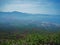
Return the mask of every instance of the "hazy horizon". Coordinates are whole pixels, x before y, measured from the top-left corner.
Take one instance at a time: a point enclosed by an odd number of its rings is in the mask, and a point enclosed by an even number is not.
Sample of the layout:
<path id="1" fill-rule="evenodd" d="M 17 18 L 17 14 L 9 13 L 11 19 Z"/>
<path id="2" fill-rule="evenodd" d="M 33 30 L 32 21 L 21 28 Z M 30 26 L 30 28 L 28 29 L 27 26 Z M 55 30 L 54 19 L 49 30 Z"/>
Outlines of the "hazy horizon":
<path id="1" fill-rule="evenodd" d="M 9 12 L 16 11 L 25 13 L 38 14 L 53 14 L 57 15 L 55 14 L 60 15 L 60 0 L 1 0 L 0 3 L 0 12 Z"/>

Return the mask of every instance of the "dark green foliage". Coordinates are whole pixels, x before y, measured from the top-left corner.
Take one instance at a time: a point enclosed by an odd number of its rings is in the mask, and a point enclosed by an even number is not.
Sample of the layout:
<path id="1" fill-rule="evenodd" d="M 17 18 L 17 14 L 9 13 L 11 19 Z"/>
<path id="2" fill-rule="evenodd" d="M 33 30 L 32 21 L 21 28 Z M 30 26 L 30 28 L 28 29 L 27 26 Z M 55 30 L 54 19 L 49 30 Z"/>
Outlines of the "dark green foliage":
<path id="1" fill-rule="evenodd" d="M 27 33 L 28 32 L 24 33 L 21 33 L 23 34 L 17 33 L 11 33 L 13 34 L 9 33 L 5 33 L 7 34 L 5 36 L 1 35 L 3 36 L 0 36 L 0 45 L 38 45 L 42 44 L 43 45 L 47 44 L 48 45 L 48 44 L 53 45 L 60 45 L 60 33 L 45 33 L 47 32 L 43 33 L 39 33 L 35 32 Z"/>

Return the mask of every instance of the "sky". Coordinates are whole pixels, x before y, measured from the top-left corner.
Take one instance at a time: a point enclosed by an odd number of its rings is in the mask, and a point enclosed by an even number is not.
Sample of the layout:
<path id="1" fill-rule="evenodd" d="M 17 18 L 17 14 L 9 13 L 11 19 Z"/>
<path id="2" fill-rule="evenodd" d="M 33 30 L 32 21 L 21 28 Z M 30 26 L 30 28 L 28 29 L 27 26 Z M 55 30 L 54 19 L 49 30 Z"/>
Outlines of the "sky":
<path id="1" fill-rule="evenodd" d="M 1 11 L 4 12 L 8 12 L 17 11 L 26 13 L 39 14 L 53 14 L 60 15 L 60 0 L 0 0 L 0 13 Z"/>

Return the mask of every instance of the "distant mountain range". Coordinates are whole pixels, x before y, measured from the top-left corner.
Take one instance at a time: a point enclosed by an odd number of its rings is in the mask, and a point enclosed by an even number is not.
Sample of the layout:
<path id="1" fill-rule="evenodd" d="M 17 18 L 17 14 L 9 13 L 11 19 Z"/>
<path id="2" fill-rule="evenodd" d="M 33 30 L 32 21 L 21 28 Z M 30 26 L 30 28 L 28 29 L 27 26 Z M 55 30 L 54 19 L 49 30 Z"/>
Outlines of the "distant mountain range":
<path id="1" fill-rule="evenodd" d="M 32 29 L 35 28 L 36 30 L 49 30 L 49 31 L 57 31 L 60 30 L 60 21 L 59 20 L 60 20 L 60 15 L 48 15 L 48 14 L 28 14 L 28 13 L 22 13 L 22 12 L 13 11 L 13 12 L 0 12 L 0 31 L 3 30 L 5 31 L 5 30 L 18 30 L 19 29 L 19 30 L 24 30 L 25 29 L 26 30 L 26 29 Z M 25 28 L 23 29 L 23 28 Z"/>
<path id="2" fill-rule="evenodd" d="M 51 14 L 30 14 L 30 13 L 23 13 L 24 12 L 12 11 L 12 12 L 0 12 L 0 14 L 15 14 L 16 15 L 16 14 L 26 14 L 26 15 L 41 15 L 42 16 L 43 15 L 51 16 L 51 15 L 54 16 L 54 15 Z M 60 15 L 57 15 L 60 16 Z M 56 16 L 56 15 L 55 15 Z"/>

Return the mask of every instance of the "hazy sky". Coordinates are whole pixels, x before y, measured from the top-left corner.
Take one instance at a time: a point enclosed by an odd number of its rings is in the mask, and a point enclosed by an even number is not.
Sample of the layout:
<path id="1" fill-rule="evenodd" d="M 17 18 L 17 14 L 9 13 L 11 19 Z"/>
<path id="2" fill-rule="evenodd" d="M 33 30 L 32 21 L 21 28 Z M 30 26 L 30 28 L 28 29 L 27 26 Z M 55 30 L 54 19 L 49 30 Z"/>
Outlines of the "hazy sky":
<path id="1" fill-rule="evenodd" d="M 0 11 L 8 12 L 15 11 L 23 12 L 28 13 L 34 13 L 34 14 L 36 13 L 39 14 L 37 13 L 42 14 L 59 14 L 60 16 L 60 11 L 59 13 L 60 9 L 60 0 L 0 0 Z"/>

